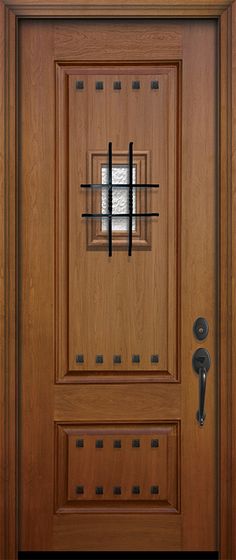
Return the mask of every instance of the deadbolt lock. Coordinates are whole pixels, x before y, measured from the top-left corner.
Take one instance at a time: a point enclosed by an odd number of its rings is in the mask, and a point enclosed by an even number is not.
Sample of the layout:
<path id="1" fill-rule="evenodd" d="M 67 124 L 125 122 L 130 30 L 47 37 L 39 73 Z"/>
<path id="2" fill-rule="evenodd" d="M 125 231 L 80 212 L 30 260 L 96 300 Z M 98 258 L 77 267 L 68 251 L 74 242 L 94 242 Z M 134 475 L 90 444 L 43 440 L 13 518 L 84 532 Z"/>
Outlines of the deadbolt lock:
<path id="1" fill-rule="evenodd" d="M 195 321 L 193 326 L 193 330 L 195 337 L 199 340 L 203 340 L 207 337 L 209 329 L 208 323 L 206 319 L 202 317 L 198 317 Z"/>

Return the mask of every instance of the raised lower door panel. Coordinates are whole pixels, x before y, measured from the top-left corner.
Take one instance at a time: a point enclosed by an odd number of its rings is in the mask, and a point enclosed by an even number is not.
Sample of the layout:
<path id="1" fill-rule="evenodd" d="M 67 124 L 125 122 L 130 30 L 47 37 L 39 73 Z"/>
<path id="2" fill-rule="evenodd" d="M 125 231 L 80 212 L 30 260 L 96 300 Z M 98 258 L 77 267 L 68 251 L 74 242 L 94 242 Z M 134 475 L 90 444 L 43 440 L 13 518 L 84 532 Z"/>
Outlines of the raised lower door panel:
<path id="1" fill-rule="evenodd" d="M 58 468 L 56 488 L 58 511 L 71 513 L 93 508 L 103 510 L 108 507 L 121 512 L 133 511 L 140 511 L 140 507 L 148 510 L 171 511 L 175 512 L 179 511 L 179 488 L 180 484 L 179 475 L 179 428 L 178 423 L 156 424 L 110 425 L 65 425 L 57 424 L 56 430 L 57 448 L 57 462 Z M 91 464 L 93 468 L 91 473 Z"/>
<path id="2" fill-rule="evenodd" d="M 19 75 L 20 79 L 19 116 L 19 282 L 20 494 L 20 550 L 49 550 L 217 550 L 217 478 L 216 465 L 217 443 L 217 333 L 216 328 L 217 306 L 217 27 L 214 21 L 125 22 L 101 21 L 24 21 L 20 25 Z M 192 354 L 200 347 L 207 349 L 211 357 L 210 369 L 206 372 L 205 421 L 201 427 L 196 416 L 199 405 L 199 380 L 205 380 L 204 362 L 197 374 L 192 367 Z M 207 319 L 209 328 L 206 338 L 198 339 L 192 327 L 199 316 Z"/>

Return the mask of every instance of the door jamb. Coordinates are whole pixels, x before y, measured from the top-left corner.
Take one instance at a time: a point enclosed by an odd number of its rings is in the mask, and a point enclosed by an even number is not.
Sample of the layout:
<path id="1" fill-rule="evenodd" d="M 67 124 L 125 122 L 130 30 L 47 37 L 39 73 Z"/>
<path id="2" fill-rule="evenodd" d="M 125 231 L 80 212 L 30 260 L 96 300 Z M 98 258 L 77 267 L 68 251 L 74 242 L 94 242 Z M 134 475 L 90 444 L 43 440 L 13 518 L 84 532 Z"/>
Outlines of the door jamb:
<path id="1" fill-rule="evenodd" d="M 219 446 L 220 453 L 219 462 L 219 514 L 220 558 L 224 560 L 236 559 L 236 407 L 231 406 L 236 400 L 236 344 L 232 344 L 236 337 L 236 220 L 232 218 L 236 213 L 236 3 L 229 0 L 208 0 L 208 4 L 201 0 L 148 0 L 144 1 L 134 0 L 92 0 L 83 4 L 73 0 L 68 5 L 61 0 L 0 0 L 0 365 L 0 560 L 17 560 L 17 472 L 18 468 L 17 405 L 17 276 L 17 170 L 17 133 L 16 129 L 17 113 L 17 31 L 19 18 L 134 18 L 214 18 L 218 20 L 220 33 L 219 48 L 220 79 L 219 84 L 219 169 L 220 181 L 219 236 L 220 252 L 219 275 L 219 336 L 219 411 L 220 415 Z"/>

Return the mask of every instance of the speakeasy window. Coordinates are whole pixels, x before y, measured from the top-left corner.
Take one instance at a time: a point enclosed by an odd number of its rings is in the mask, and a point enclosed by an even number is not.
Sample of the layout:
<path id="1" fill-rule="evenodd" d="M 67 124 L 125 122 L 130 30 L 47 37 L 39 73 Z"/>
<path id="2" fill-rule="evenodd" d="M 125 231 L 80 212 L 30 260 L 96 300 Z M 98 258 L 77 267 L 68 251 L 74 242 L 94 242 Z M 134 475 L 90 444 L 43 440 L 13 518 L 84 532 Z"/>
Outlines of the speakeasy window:
<path id="1" fill-rule="evenodd" d="M 106 183 L 105 180 L 98 184 L 81 184 L 81 188 L 98 189 L 102 189 L 102 193 L 104 190 L 104 202 L 106 196 L 106 211 L 102 207 L 100 212 L 89 213 L 87 212 L 82 214 L 82 217 L 94 219 L 102 219 L 102 223 L 107 220 L 109 258 L 112 256 L 112 242 L 113 222 L 114 221 L 123 219 L 128 221 L 128 229 L 127 233 L 128 237 L 128 255 L 132 256 L 133 229 L 135 226 L 134 218 L 138 218 L 159 217 L 159 212 L 139 212 L 135 211 L 135 200 L 134 193 L 136 188 L 158 188 L 160 184 L 147 184 L 135 183 L 134 178 L 134 173 L 135 169 L 133 165 L 133 142 L 129 142 L 129 148 L 128 179 L 126 183 L 121 182 L 117 183 L 114 182 L 115 177 L 113 172 L 112 157 L 112 142 L 109 142 L 108 147 L 108 164 L 105 168 L 104 172 L 106 175 Z M 123 208 L 119 211 L 113 201 L 114 191 L 122 189 L 128 192 L 128 206 L 127 211 Z M 122 198 L 123 202 L 126 199 L 125 195 Z"/>

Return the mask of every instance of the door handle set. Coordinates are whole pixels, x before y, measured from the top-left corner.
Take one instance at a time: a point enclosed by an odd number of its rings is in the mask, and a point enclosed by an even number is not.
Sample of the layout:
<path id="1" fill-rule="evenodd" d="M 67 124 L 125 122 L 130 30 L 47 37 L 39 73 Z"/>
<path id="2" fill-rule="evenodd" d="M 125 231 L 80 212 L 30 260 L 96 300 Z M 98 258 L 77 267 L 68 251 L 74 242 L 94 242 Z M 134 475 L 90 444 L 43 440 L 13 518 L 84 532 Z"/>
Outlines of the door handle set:
<path id="1" fill-rule="evenodd" d="M 207 374 L 209 370 L 211 362 L 209 353 L 207 349 L 203 348 L 198 348 L 195 352 L 193 356 L 193 367 L 195 371 L 199 377 L 199 408 L 197 412 L 197 419 L 200 425 L 203 427 L 206 415 L 205 410 L 205 400 L 206 388 Z"/>
<path id="2" fill-rule="evenodd" d="M 209 351 L 205 348 L 199 348 L 194 352 L 192 360 L 192 364 L 194 371 L 198 374 L 199 378 L 199 407 L 196 414 L 197 420 L 200 426 L 203 426 L 205 421 L 206 416 L 205 409 L 205 400 L 207 379 L 207 375 L 210 368 L 211 362 Z M 199 340 L 203 340 L 207 337 L 208 333 L 208 324 L 205 318 L 199 317 L 194 323 L 193 330 L 195 337 Z"/>

